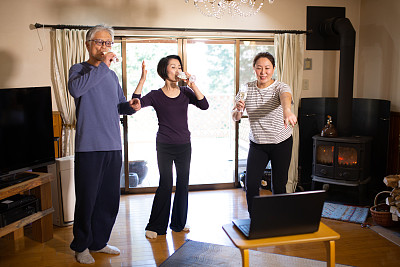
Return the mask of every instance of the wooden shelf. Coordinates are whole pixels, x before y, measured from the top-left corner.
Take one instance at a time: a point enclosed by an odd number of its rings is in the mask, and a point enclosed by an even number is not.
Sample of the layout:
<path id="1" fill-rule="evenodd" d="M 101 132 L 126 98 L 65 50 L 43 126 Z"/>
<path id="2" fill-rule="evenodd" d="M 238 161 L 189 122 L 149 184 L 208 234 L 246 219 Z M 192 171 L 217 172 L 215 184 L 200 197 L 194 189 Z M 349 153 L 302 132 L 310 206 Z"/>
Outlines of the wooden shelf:
<path id="1" fill-rule="evenodd" d="M 51 208 L 44 211 L 40 211 L 33 214 L 20 220 L 1 228 L 0 229 L 0 236 L 4 236 L 17 230 L 18 229 L 22 228 L 27 225 L 35 221 L 44 217 L 49 214 L 53 213 L 55 209 Z"/>
<path id="2" fill-rule="evenodd" d="M 34 172 L 40 176 L 6 188 L 0 189 L 0 200 L 26 191 L 31 190 L 31 194 L 36 196 L 40 201 L 42 210 L 8 225 L 4 227 L 0 228 L 0 237 L 7 235 L 11 235 L 10 238 L 15 239 L 23 236 L 23 227 L 28 224 L 32 223 L 33 235 L 33 239 L 40 242 L 44 242 L 53 238 L 52 214 L 54 210 L 52 206 L 51 193 L 51 187 L 50 182 L 54 179 L 52 174 L 48 173 L 38 173 Z"/>
<path id="3" fill-rule="evenodd" d="M 40 175 L 37 177 L 11 186 L 1 189 L 0 190 L 0 200 L 20 193 L 31 189 L 50 182 L 54 179 L 51 173 L 43 173 L 31 172 Z"/>

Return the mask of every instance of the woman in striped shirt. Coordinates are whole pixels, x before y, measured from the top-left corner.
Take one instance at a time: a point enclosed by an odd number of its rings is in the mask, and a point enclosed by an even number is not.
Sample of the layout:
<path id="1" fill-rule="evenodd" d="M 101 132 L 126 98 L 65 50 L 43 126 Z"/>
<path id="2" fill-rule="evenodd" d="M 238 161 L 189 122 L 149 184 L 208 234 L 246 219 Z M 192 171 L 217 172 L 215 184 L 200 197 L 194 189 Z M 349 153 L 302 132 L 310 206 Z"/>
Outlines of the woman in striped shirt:
<path id="1" fill-rule="evenodd" d="M 250 126 L 250 146 L 248 154 L 246 172 L 246 197 L 248 206 L 248 210 L 251 217 L 251 206 L 253 197 L 259 195 L 259 190 L 264 171 L 269 161 L 271 161 L 272 173 L 272 182 L 271 189 L 273 194 L 279 194 L 286 193 L 286 185 L 288 178 L 288 171 L 291 159 L 292 147 L 293 142 L 292 137 L 292 127 L 297 123 L 297 119 L 295 115 L 291 110 L 292 100 L 292 95 L 290 87 L 286 84 L 272 79 L 275 69 L 275 61 L 273 56 L 267 52 L 263 52 L 256 55 L 253 61 L 253 68 L 258 80 L 247 83 L 247 97 L 244 99 L 240 97 L 240 92 L 236 97 L 236 101 L 235 108 L 232 113 L 232 117 L 234 121 L 239 121 L 243 114 L 245 108 L 248 115 Z"/>

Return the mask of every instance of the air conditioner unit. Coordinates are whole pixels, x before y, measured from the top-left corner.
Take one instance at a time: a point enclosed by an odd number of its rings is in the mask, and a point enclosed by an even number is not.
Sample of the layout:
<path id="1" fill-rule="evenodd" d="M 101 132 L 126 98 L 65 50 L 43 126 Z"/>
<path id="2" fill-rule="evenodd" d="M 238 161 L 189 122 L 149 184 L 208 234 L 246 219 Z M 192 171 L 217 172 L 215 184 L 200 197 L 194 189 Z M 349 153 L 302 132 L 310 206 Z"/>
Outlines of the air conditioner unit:
<path id="1" fill-rule="evenodd" d="M 51 184 L 52 192 L 52 202 L 54 210 L 53 217 L 53 224 L 59 226 L 67 226 L 73 224 L 74 217 L 75 201 L 74 169 L 74 156 L 66 156 L 68 157 L 57 158 L 55 164 L 48 166 L 48 171 L 54 174 L 55 178 Z"/>

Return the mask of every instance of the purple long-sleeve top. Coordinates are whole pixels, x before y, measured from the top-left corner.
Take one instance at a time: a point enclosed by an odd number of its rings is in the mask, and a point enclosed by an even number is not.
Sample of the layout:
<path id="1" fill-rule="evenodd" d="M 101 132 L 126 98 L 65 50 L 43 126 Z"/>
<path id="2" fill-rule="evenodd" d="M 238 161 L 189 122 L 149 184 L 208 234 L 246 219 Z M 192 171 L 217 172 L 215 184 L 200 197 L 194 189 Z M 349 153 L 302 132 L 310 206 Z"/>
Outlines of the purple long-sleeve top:
<path id="1" fill-rule="evenodd" d="M 85 62 L 73 65 L 70 69 L 69 74 L 68 88 L 70 93 L 75 99 L 77 123 L 76 121 L 76 129 L 75 152 L 107 151 L 122 150 L 120 130 L 120 114 L 133 114 L 135 111 L 131 108 L 124 95 L 116 74 L 103 62 L 97 67 Z"/>
<path id="2" fill-rule="evenodd" d="M 171 98 L 165 95 L 162 89 L 154 90 L 151 91 L 143 97 L 137 94 L 133 94 L 131 98 L 139 98 L 141 102 L 141 108 L 151 106 L 155 109 L 158 119 L 159 128 L 157 133 L 156 142 L 168 144 L 183 144 L 190 143 L 190 132 L 188 128 L 188 105 L 192 104 L 201 109 L 204 110 L 208 109 L 209 105 L 206 97 L 200 100 L 197 99 L 193 91 L 188 86 L 180 86 L 181 93 L 175 98 Z"/>

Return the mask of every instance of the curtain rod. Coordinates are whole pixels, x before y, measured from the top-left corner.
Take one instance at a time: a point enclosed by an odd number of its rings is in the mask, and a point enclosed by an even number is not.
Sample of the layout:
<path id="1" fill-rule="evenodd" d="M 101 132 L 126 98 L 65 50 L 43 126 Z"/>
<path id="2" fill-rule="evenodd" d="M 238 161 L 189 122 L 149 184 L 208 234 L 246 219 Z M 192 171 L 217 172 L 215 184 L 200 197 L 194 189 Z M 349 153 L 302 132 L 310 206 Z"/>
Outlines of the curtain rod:
<path id="1" fill-rule="evenodd" d="M 193 28 L 173 28 L 151 27 L 139 27 L 117 26 L 113 26 L 113 30 L 126 30 L 149 31 L 172 31 L 195 32 L 225 32 L 248 33 L 267 33 L 280 34 L 284 33 L 303 34 L 310 34 L 313 32 L 310 30 L 305 31 L 299 30 L 252 30 L 230 29 L 215 29 Z M 66 29 L 88 29 L 94 26 L 74 25 L 61 25 L 63 24 L 53 25 L 35 23 L 34 27 L 38 29 L 41 28 Z"/>

